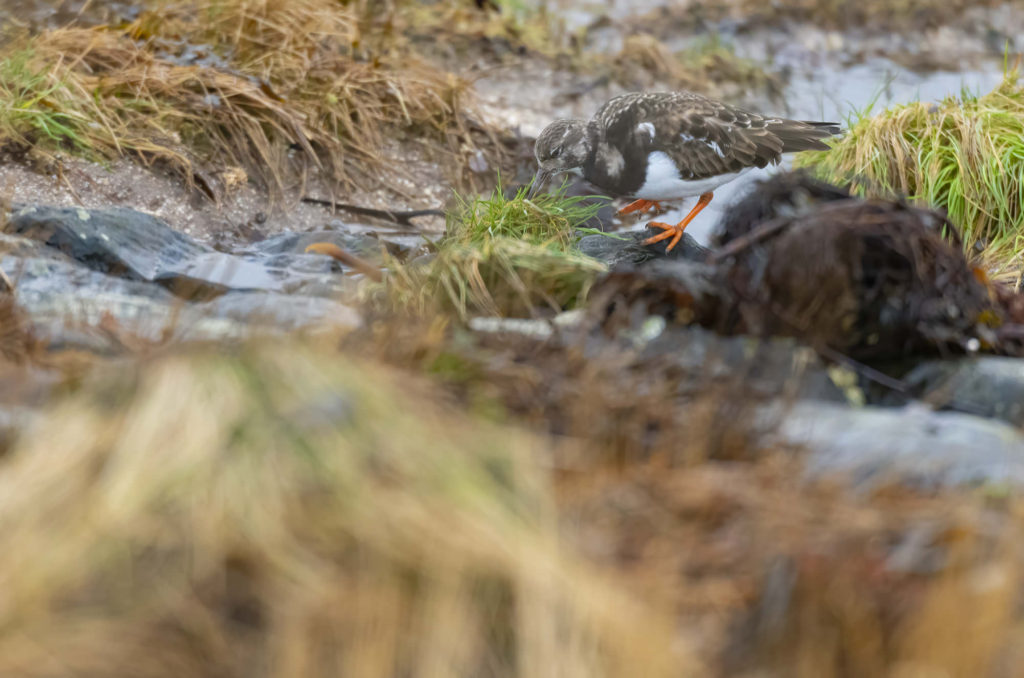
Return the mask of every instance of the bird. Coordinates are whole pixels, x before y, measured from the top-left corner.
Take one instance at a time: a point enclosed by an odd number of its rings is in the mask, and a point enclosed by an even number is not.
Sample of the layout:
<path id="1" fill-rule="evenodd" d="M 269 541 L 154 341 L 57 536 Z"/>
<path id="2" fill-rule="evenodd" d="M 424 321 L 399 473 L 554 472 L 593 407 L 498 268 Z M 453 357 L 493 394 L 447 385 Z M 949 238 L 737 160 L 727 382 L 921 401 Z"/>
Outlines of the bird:
<path id="1" fill-rule="evenodd" d="M 794 120 L 751 112 L 693 92 L 632 92 L 611 98 L 589 119 L 559 119 L 550 123 L 536 139 L 534 151 L 539 167 L 531 186 L 535 194 L 554 175 L 573 172 L 612 197 L 631 197 L 636 199 L 618 212 L 622 215 L 662 208 L 659 202 L 700 197 L 691 211 L 677 225 L 653 221 L 647 226 L 664 231 L 643 241 L 644 246 L 671 238 L 666 250 L 674 249 L 692 219 L 711 202 L 715 190 L 752 169 L 779 163 L 783 153 L 810 150 L 828 150 L 824 140 L 840 132 L 839 123 Z"/>

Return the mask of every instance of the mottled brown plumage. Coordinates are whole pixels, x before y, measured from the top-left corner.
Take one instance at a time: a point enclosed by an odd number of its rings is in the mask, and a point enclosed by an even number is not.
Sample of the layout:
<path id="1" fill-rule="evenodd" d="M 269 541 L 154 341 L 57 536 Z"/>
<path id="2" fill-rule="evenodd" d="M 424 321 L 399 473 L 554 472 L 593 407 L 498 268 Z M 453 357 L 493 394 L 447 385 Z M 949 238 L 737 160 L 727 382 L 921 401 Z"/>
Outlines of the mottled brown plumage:
<path id="1" fill-rule="evenodd" d="M 714 190 L 746 170 L 779 163 L 782 153 L 828 148 L 823 140 L 840 131 L 837 123 L 800 121 L 761 115 L 690 92 L 629 93 L 609 100 L 590 120 L 555 120 L 537 138 L 535 151 L 540 168 L 534 186 L 543 183 L 549 176 L 566 171 L 576 172 L 611 196 L 631 196 L 641 199 L 633 206 L 642 209 L 651 202 L 702 196 L 696 208 L 678 225 L 654 223 L 650 224 L 667 232 L 648 240 L 652 243 L 672 236 L 675 245 L 689 221 L 710 201 Z"/>
<path id="2" fill-rule="evenodd" d="M 799 121 L 760 115 L 690 92 L 628 93 L 612 99 L 598 111 L 591 122 L 597 129 L 600 142 L 619 147 L 628 144 L 643 148 L 646 153 L 663 151 L 675 162 L 683 180 L 699 180 L 778 163 L 783 152 L 828 149 L 822 140 L 838 132 L 838 124 Z M 643 123 L 653 124 L 653 135 L 648 127 L 640 128 Z M 623 176 L 623 182 L 629 182 L 630 178 Z"/>

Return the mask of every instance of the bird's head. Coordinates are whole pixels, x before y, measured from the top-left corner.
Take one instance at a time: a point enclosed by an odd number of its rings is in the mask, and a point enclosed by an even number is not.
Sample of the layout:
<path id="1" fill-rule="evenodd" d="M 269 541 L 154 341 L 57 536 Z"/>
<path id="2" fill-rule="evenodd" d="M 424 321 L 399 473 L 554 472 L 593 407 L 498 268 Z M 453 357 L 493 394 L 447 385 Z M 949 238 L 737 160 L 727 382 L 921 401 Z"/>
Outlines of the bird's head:
<path id="1" fill-rule="evenodd" d="M 537 138 L 535 145 L 535 155 L 539 165 L 539 169 L 534 179 L 532 192 L 536 193 L 551 177 L 564 172 L 580 172 L 590 152 L 590 147 L 586 121 L 574 119 L 559 119 L 548 125 Z"/>

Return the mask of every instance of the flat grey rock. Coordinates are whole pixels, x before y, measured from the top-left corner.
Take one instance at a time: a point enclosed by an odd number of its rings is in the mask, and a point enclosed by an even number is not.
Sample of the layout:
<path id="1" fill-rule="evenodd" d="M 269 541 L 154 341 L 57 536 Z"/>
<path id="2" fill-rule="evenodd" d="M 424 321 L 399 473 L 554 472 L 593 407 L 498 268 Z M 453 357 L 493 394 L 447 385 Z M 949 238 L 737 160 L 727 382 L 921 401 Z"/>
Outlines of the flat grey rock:
<path id="1" fill-rule="evenodd" d="M 341 265 L 324 255 L 287 251 L 287 237 L 278 237 L 277 242 L 267 245 L 267 253 L 255 246 L 245 256 L 219 252 L 178 232 L 156 217 L 129 208 L 87 209 L 70 207 L 30 206 L 16 210 L 9 221 L 11 231 L 55 249 L 96 272 L 129 280 L 160 283 L 184 299 L 204 299 L 230 291 L 286 292 L 330 296 L 342 290 L 346 282 L 338 274 Z"/>
<path id="2" fill-rule="evenodd" d="M 57 248 L 73 259 L 101 272 L 112 273 L 125 273 L 140 280 L 153 281 L 162 273 L 198 255 L 213 252 L 212 248 L 202 245 L 169 227 L 165 222 L 151 215 L 127 208 L 89 209 L 73 207 L 30 206 L 16 210 L 10 220 L 10 229 L 14 232 Z"/>
<path id="3" fill-rule="evenodd" d="M 1024 432 L 1003 422 L 952 412 L 935 412 L 920 405 L 887 409 L 872 407 L 856 409 L 827 403 L 801 402 L 789 408 L 779 407 L 763 411 L 765 418 L 777 422 L 777 430 L 762 440 L 766 448 L 773 445 L 798 446 L 807 451 L 807 471 L 811 476 L 838 475 L 847 477 L 856 486 L 872 486 L 895 483 L 921 487 L 937 487 L 990 485 L 1024 490 Z"/>
<path id="4" fill-rule="evenodd" d="M 996 356 L 979 356 L 957 360 L 932 361 L 918 365 L 902 379 L 908 386 L 912 396 L 938 408 L 978 415 L 1002 420 L 1020 427 L 1024 427 L 1024 359 Z"/>
<path id="5" fill-rule="evenodd" d="M 166 341 L 219 341 L 239 339 L 256 334 L 277 334 L 290 331 L 357 326 L 360 321 L 357 313 L 346 305 L 326 297 L 298 296 L 266 291 L 230 292 L 207 302 L 194 303 L 183 300 L 158 284 L 104 274 L 71 259 L 50 247 L 18 236 L 0 234 L 0 246 L 7 253 L 0 257 L 0 266 L 14 284 L 15 298 L 25 314 L 33 335 L 51 349 L 73 348 L 101 353 L 116 353 L 132 342 L 159 343 Z"/>

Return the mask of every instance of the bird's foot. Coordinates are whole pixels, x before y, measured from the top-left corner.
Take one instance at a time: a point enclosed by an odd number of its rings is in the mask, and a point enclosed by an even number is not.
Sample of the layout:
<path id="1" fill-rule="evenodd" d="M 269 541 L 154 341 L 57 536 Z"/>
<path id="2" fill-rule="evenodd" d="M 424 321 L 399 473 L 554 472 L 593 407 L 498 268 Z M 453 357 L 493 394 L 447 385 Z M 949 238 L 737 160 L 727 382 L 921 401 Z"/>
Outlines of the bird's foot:
<path id="1" fill-rule="evenodd" d="M 678 243 L 681 239 L 686 228 L 701 210 L 709 204 L 714 194 L 709 192 L 701 195 L 697 203 L 687 216 L 676 225 L 672 225 L 660 222 L 650 222 L 647 227 L 663 229 L 663 233 L 650 237 L 642 242 L 643 246 L 657 243 L 668 238 L 672 238 L 666 249 L 666 253 L 671 251 Z"/>
<path id="2" fill-rule="evenodd" d="M 669 224 L 661 222 L 649 222 L 648 227 L 652 228 L 663 229 L 662 233 L 656 235 L 646 239 L 641 243 L 644 245 L 651 245 L 670 238 L 672 238 L 666 248 L 666 253 L 671 251 L 678 243 L 681 239 L 686 228 L 686 224 Z"/>
<path id="3" fill-rule="evenodd" d="M 645 213 L 652 209 L 653 209 L 661 213 L 662 209 L 660 202 L 639 199 L 622 208 L 617 213 L 618 216 L 624 216 L 636 212 Z"/>

